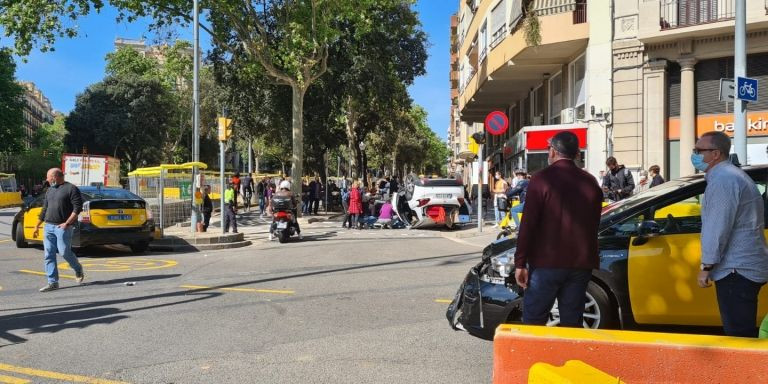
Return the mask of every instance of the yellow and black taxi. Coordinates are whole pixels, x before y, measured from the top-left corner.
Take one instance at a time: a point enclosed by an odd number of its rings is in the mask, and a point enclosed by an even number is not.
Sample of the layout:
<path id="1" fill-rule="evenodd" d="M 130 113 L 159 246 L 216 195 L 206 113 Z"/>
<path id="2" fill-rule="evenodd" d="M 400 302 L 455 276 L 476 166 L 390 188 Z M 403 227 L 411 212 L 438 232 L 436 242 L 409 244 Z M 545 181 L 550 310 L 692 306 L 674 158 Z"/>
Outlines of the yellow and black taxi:
<path id="1" fill-rule="evenodd" d="M 599 230 L 600 269 L 595 269 L 585 297 L 584 328 L 630 328 L 635 329 L 664 327 L 674 329 L 692 326 L 698 331 L 720 326 L 721 322 L 714 288 L 698 288 L 697 277 L 700 267 L 701 204 L 706 184 L 703 173 L 671 181 L 603 208 Z M 523 309 L 522 302 L 523 290 L 515 284 L 514 269 L 515 238 L 502 238 L 487 246 L 482 254 L 480 263 L 471 268 L 446 313 L 451 328 L 464 330 L 477 337 L 492 339 L 498 324 L 521 322 Z M 768 177 L 768 165 L 742 168 L 754 181 L 765 200 Z M 768 310 L 768 289 L 762 289 L 757 321 L 763 318 Z M 557 325 L 559 318 L 556 303 L 551 312 L 549 325 Z"/>
<path id="2" fill-rule="evenodd" d="M 142 198 L 126 190 L 118 188 L 93 186 L 79 187 L 83 198 L 83 211 L 79 214 L 77 222 L 74 227 L 72 246 L 76 248 L 93 245 L 124 244 L 130 247 L 133 252 L 139 253 L 145 251 L 154 237 L 155 227 L 151 209 Z M 44 193 L 27 203 L 14 217 L 12 228 L 12 236 L 15 240 L 16 246 L 20 248 L 27 247 L 29 243 L 42 244 L 43 240 L 43 230 L 39 231 L 38 236 L 33 237 L 45 197 Z"/>

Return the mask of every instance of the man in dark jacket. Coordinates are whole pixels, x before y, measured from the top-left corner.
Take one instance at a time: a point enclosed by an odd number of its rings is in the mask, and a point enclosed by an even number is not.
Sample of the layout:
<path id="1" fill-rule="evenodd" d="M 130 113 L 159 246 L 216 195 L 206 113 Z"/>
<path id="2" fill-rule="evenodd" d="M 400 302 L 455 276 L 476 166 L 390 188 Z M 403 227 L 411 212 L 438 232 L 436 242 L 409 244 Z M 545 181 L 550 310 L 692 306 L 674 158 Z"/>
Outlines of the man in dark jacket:
<path id="1" fill-rule="evenodd" d="M 523 214 L 525 218 L 521 223 L 515 256 L 515 277 L 518 285 L 525 289 L 523 319 L 524 324 L 545 325 L 551 309 L 557 298 L 561 324 L 563 326 L 582 327 L 585 294 L 593 269 L 599 267 L 597 235 L 603 194 L 594 177 L 577 166 L 574 161 L 579 155 L 579 142 L 577 136 L 568 130 L 555 135 L 550 141 L 548 167 L 536 173 L 529 182 Z"/>
<path id="2" fill-rule="evenodd" d="M 603 190 L 608 198 L 614 201 L 618 201 L 631 196 L 635 188 L 635 184 L 631 172 L 622 165 L 619 165 L 615 157 L 609 157 L 606 161 L 609 171 L 604 180 L 603 185 Z"/>
<path id="3" fill-rule="evenodd" d="M 210 223 L 210 219 L 213 211 L 213 205 L 209 195 L 210 195 L 210 186 L 206 185 L 204 189 L 203 196 L 202 210 L 203 218 L 203 232 L 206 232 L 208 227 Z"/>
<path id="4" fill-rule="evenodd" d="M 47 173 L 47 181 L 51 184 L 46 193 L 42 209 L 33 236 L 37 238 L 41 224 L 45 223 L 43 235 L 45 262 L 45 269 L 48 281 L 47 285 L 40 289 L 40 293 L 59 289 L 59 277 L 56 257 L 57 251 L 64 258 L 75 273 L 77 283 L 82 283 L 84 278 L 83 268 L 72 250 L 72 235 L 78 215 L 83 210 L 83 200 L 79 189 L 72 184 L 65 181 L 63 172 L 57 168 L 52 168 Z"/>

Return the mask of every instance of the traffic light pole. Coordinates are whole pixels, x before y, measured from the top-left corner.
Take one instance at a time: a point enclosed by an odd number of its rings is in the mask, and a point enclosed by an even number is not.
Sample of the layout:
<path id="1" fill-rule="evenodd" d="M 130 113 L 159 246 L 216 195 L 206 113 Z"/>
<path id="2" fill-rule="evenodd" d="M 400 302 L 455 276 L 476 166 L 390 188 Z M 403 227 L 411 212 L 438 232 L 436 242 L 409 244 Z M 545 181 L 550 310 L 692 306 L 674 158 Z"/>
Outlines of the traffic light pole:
<path id="1" fill-rule="evenodd" d="M 199 0 L 194 0 L 193 5 L 194 30 L 193 69 L 193 135 L 192 162 L 199 162 Z M 195 164 L 192 169 L 191 197 L 192 197 L 190 226 L 192 233 L 196 233 L 198 220 L 199 220 L 198 207 L 196 199 L 197 193 L 196 189 L 197 185 L 199 169 Z M 202 189 L 203 185 L 198 186 Z"/>
<path id="2" fill-rule="evenodd" d="M 224 156 L 225 152 L 225 144 L 224 140 L 219 142 L 220 156 L 220 207 L 221 229 L 221 233 L 224 234 L 225 232 L 225 202 L 225 172 L 224 174 L 225 166 L 225 160 Z"/>
<path id="3" fill-rule="evenodd" d="M 482 204 L 483 200 L 483 177 L 484 167 L 483 154 L 483 150 L 484 144 L 478 144 L 478 180 L 477 197 L 478 231 L 482 232 L 484 223 L 483 222 L 483 206 Z"/>

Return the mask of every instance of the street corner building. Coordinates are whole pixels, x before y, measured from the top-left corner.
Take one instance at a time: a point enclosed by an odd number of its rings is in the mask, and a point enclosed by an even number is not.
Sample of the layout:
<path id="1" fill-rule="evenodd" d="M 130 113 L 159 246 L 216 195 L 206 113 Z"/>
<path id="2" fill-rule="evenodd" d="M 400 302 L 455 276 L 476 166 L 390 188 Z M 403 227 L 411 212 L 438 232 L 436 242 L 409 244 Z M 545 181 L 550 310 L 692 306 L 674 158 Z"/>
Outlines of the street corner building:
<path id="1" fill-rule="evenodd" d="M 665 178 L 670 179 L 695 173 L 688 157 L 696 139 L 705 132 L 717 130 L 733 135 L 733 103 L 720 101 L 720 79 L 734 77 L 734 50 L 735 0 L 460 0 L 457 12 L 451 19 L 451 117 L 448 136 L 452 152 L 451 165 L 454 170 L 462 169 L 465 183 L 474 183 L 478 176 L 477 148 L 469 137 L 484 130 L 484 120 L 491 111 L 503 111 L 509 119 L 509 129 L 501 136 L 486 135 L 482 170 L 497 169 L 507 178 L 519 167 L 534 172 L 547 165 L 547 140 L 559 131 L 570 130 L 579 137 L 582 154 L 580 165 L 595 176 L 605 169 L 605 159 L 611 155 L 633 172 L 659 165 Z M 768 95 L 765 83 L 768 78 L 768 1 L 747 0 L 747 76 L 759 80 L 758 95 Z M 768 164 L 768 98 L 748 104 L 748 157 L 739 161 L 744 164 Z"/>

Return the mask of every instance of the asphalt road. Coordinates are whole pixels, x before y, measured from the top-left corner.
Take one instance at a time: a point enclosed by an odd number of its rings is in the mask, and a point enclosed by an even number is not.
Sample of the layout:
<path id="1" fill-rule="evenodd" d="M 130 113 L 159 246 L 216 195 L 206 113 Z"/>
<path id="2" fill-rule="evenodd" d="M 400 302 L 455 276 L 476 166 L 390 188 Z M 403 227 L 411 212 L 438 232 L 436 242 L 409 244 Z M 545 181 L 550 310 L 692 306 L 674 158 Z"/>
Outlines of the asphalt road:
<path id="1" fill-rule="evenodd" d="M 65 382 L 106 383 L 113 381 L 139 383 L 473 383 L 491 382 L 493 344 L 450 329 L 445 318 L 446 302 L 456 291 L 467 270 L 479 257 L 480 245 L 466 240 L 449 239 L 426 231 L 346 231 L 326 225 L 304 227 L 305 241 L 286 244 L 261 241 L 241 249 L 180 254 L 152 252 L 137 257 L 121 246 L 90 249 L 81 260 L 86 269 L 86 285 L 76 287 L 71 269 L 62 268 L 61 290 L 47 293 L 36 292 L 44 283 L 41 248 L 17 249 L 10 240 L 10 212 L 0 209 L 0 287 L 0 382 L 60 383 Z"/>

